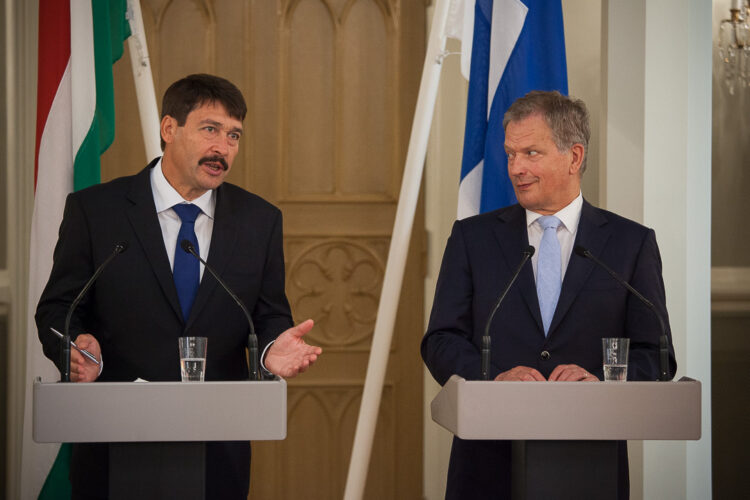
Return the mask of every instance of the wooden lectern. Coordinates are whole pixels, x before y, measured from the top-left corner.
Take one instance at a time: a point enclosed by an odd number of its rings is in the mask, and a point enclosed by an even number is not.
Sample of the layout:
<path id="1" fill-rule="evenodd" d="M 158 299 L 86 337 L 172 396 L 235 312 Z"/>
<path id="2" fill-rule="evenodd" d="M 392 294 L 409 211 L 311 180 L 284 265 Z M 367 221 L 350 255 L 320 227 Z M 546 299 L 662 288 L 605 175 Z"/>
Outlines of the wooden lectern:
<path id="1" fill-rule="evenodd" d="M 33 388 L 33 439 L 37 442 L 105 442 L 110 443 L 110 499 L 132 498 L 149 499 L 166 498 L 203 499 L 205 495 L 205 441 L 283 440 L 286 436 L 286 381 L 277 378 L 271 381 L 187 382 L 147 382 L 43 383 L 37 378 Z"/>
<path id="2" fill-rule="evenodd" d="M 513 440 L 513 497 L 520 499 L 572 498 L 616 498 L 618 461 L 617 440 L 698 440 L 701 435 L 701 383 L 686 376 L 676 382 L 515 382 L 469 381 L 454 374 L 430 404 L 433 420 L 462 439 Z"/>

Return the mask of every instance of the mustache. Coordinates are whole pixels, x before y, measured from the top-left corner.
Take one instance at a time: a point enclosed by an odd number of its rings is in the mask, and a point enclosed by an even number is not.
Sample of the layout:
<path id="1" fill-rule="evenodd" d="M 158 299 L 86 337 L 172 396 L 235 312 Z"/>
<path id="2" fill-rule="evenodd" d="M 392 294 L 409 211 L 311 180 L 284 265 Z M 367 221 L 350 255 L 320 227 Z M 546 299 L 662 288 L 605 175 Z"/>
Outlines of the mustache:
<path id="1" fill-rule="evenodd" d="M 204 157 L 199 160 L 199 165 L 210 162 L 213 163 L 220 163 L 224 171 L 228 170 L 228 165 L 226 161 L 223 157 L 219 156 L 213 156 L 209 157 Z"/>

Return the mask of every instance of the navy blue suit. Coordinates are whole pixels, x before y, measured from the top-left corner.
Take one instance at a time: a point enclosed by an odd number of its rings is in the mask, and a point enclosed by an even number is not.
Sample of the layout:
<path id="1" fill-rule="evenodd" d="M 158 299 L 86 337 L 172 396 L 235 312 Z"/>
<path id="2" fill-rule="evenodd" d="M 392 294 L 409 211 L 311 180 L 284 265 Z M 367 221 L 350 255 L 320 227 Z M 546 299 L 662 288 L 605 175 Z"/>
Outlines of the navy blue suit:
<path id="1" fill-rule="evenodd" d="M 559 364 L 576 364 L 603 379 L 601 337 L 630 337 L 628 380 L 656 380 L 659 374 L 658 351 L 660 327 L 652 312 L 591 261 L 572 254 L 564 277 L 560 297 L 546 338 L 544 334 L 531 262 L 526 265 L 495 316 L 490 330 L 492 339 L 491 377 L 519 365 L 535 368 L 546 378 Z M 443 385 L 453 373 L 470 380 L 480 378 L 480 345 L 486 320 L 501 291 L 509 281 L 528 243 L 525 211 L 519 204 L 456 222 L 446 246 L 427 332 L 421 344 L 422 357 L 435 379 Z M 667 319 L 661 261 L 653 230 L 609 212 L 594 207 L 584 201 L 575 244 L 587 248 L 654 303 L 658 311 Z M 451 454 L 446 498 L 510 498 L 510 443 L 501 441 L 465 441 L 455 437 Z M 670 373 L 675 374 L 676 364 L 670 338 Z"/>
<path id="2" fill-rule="evenodd" d="M 206 380 L 247 380 L 248 372 L 245 350 L 248 331 L 247 321 L 242 311 L 208 272 L 204 273 L 189 317 L 183 319 L 168 257 L 164 242 L 151 191 L 150 173 L 155 161 L 138 174 L 88 188 L 68 196 L 50 278 L 38 305 L 36 320 L 45 355 L 59 363 L 59 342 L 49 331 L 49 325 L 62 330 L 68 306 L 95 270 L 111 253 L 117 242 L 129 242 L 127 250 L 112 261 L 80 304 L 71 322 L 71 337 L 87 331 L 93 333 L 101 346 L 104 366 L 98 381 L 132 381 L 139 377 L 151 381 L 178 381 L 180 377 L 177 337 L 188 335 L 208 336 Z M 253 318 L 261 349 L 293 323 L 285 294 L 281 212 L 259 197 L 225 182 L 216 191 L 216 206 L 208 262 L 247 306 Z M 251 447 L 247 442 L 211 442 L 206 445 L 207 498 L 247 498 Z M 106 497 L 108 461 L 107 444 L 81 444 L 74 446 L 71 467 L 71 479 L 73 490 Z"/>

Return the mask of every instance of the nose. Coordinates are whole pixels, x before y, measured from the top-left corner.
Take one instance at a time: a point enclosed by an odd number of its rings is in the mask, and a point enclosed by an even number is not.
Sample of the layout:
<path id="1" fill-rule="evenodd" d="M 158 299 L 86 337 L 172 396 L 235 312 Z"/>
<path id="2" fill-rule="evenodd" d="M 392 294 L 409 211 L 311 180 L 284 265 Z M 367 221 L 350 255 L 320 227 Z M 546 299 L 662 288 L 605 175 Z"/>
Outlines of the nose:
<path id="1" fill-rule="evenodd" d="M 516 176 L 523 175 L 526 171 L 526 166 L 523 160 L 521 155 L 516 155 L 513 157 L 508 157 L 508 172 L 510 176 Z"/>
<path id="2" fill-rule="evenodd" d="M 229 152 L 230 146 L 230 140 L 227 134 L 219 133 L 216 137 L 212 144 L 212 152 L 222 156 L 226 156 Z"/>

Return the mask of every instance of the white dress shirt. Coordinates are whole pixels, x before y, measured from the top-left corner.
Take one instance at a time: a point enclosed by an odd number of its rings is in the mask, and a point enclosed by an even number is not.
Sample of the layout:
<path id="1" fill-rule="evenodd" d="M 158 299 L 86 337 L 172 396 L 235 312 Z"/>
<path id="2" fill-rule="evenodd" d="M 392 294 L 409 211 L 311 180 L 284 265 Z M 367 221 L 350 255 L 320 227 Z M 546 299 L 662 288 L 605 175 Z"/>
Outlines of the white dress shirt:
<path id="1" fill-rule="evenodd" d="M 177 238 L 182 223 L 180 218 L 172 208 L 175 204 L 186 203 L 193 203 L 202 210 L 195 222 L 195 232 L 197 237 L 199 254 L 206 261 L 208 257 L 214 221 L 216 198 L 214 190 L 210 190 L 190 202 L 184 199 L 169 183 L 163 174 L 161 158 L 157 163 L 152 169 L 150 179 L 155 206 L 171 268 L 173 269 L 175 251 L 184 251 L 181 248 L 177 250 Z M 200 278 L 202 279 L 204 268 L 203 264 L 200 264 Z"/>
<path id="2" fill-rule="evenodd" d="M 579 191 L 579 195 L 568 205 L 553 215 L 557 217 L 561 222 L 557 229 L 557 237 L 560 245 L 561 255 L 561 279 L 563 279 L 569 262 L 574 244 L 583 204 L 582 194 Z M 537 265 L 539 248 L 544 231 L 538 220 L 543 215 L 526 209 L 526 218 L 529 244 L 533 246 L 536 250 L 532 258 L 532 263 L 535 279 L 537 274 Z"/>

